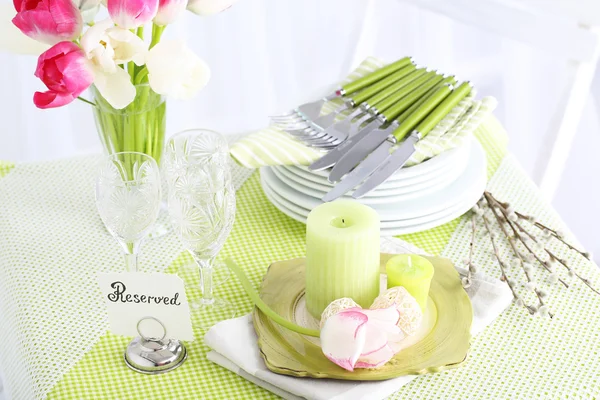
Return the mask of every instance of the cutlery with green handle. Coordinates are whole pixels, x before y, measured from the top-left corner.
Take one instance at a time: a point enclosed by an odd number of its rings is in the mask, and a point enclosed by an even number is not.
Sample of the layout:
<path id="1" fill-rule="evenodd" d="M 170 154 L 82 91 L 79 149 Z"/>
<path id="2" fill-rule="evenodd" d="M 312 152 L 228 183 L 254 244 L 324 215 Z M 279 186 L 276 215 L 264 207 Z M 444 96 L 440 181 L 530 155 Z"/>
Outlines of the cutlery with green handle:
<path id="1" fill-rule="evenodd" d="M 310 170 L 317 171 L 323 170 L 332 166 L 338 161 L 357 143 L 364 139 L 370 131 L 363 129 L 331 150 L 321 158 L 312 163 L 309 167 Z M 427 93 L 422 100 L 419 100 L 418 104 L 421 105 L 426 98 L 430 96 L 440 87 L 447 83 L 454 84 L 455 80 L 454 77 L 449 77 L 439 83 Z M 385 129 L 389 136 L 395 129 L 394 127 L 389 127 L 385 126 L 378 129 L 379 130 Z M 414 111 L 414 105 L 405 111 L 398 117 L 396 122 L 400 121 L 400 118 L 410 110 Z M 374 131 L 375 135 L 378 131 Z"/>
<path id="2" fill-rule="evenodd" d="M 324 129 L 334 123 L 337 115 L 343 112 L 362 104 L 366 104 L 366 101 L 413 72 L 417 67 L 413 64 L 409 64 L 385 78 L 362 90 L 353 94 L 346 96 L 344 104 L 329 113 L 314 119 L 310 119 L 306 118 L 307 122 L 316 129 Z"/>
<path id="3" fill-rule="evenodd" d="M 450 84 L 454 83 L 454 77 L 449 77 L 445 78 L 438 76 L 424 84 L 406 96 L 391 109 L 387 113 L 385 122 L 391 121 L 392 122 L 389 126 L 385 125 L 385 129 L 381 126 L 384 124 L 371 123 L 360 132 L 362 139 L 356 142 L 352 147 L 347 149 L 343 155 L 335 164 L 329 176 L 329 182 L 337 182 L 357 165 L 392 134 L 401 135 L 398 133 L 404 129 L 408 129 L 409 124 L 401 124 L 399 120 L 394 120 L 420 100 L 431 90 L 443 82 Z"/>
<path id="4" fill-rule="evenodd" d="M 391 151 L 396 141 L 400 140 L 423 120 L 427 119 L 431 115 L 436 115 L 442 112 L 437 110 L 442 104 L 446 104 L 446 101 L 451 95 L 453 103 L 457 96 L 452 96 L 456 93 L 462 96 L 456 102 L 456 104 L 469 93 L 467 92 L 463 94 L 465 90 L 463 85 L 454 91 L 450 84 L 444 84 L 417 109 L 409 116 L 396 128 L 392 134 L 394 139 L 390 141 L 385 140 L 358 165 L 349 173 L 329 192 L 323 197 L 322 201 L 332 201 L 348 192 L 361 183 L 379 169 L 388 160 Z M 454 106 L 454 105 L 441 115 L 440 121 Z M 354 192 L 353 197 L 360 197 Z M 468 92 L 471 88 L 468 84 Z"/>
<path id="5" fill-rule="evenodd" d="M 376 70 L 367 75 L 347 84 L 341 86 L 329 95 L 318 100 L 300 105 L 289 113 L 281 116 L 277 116 L 272 118 L 275 122 L 284 122 L 293 115 L 299 114 L 311 120 L 318 118 L 320 114 L 322 106 L 327 102 L 336 98 L 342 98 L 346 96 L 357 92 L 379 81 L 393 73 L 412 63 L 412 57 L 404 57 L 390 64 Z"/>
<path id="6" fill-rule="evenodd" d="M 359 103 L 353 99 L 353 104 L 359 104 L 359 106 L 349 115 L 343 120 L 333 124 L 335 116 L 331 117 L 331 124 L 325 129 L 317 127 L 317 130 L 302 128 L 304 129 L 286 129 L 285 131 L 294 136 L 307 139 L 320 139 L 326 137 L 326 142 L 342 142 L 349 136 L 353 119 L 363 114 L 371 116 L 373 115 L 367 112 L 371 109 L 372 105 L 380 103 L 405 87 L 410 86 L 414 81 L 421 82 L 424 76 L 428 74 L 425 68 L 414 69 L 409 72 L 403 77 L 382 90 L 376 91 L 372 91 L 370 87 L 366 89 L 368 97 L 363 96 L 361 91 L 358 95 L 357 100 L 365 100 Z M 308 144 L 311 144 L 309 140 Z"/>
<path id="7" fill-rule="evenodd" d="M 332 125 L 324 130 L 330 137 L 334 137 L 343 141 L 356 132 L 362 123 L 372 118 L 377 115 L 377 109 L 362 105 L 343 120 Z M 370 99 L 368 103 L 370 105 L 378 103 L 389 98 L 391 94 L 402 93 L 406 95 L 436 75 L 436 71 L 427 71 L 424 67 L 414 71 L 404 78 L 387 88 Z M 354 121 L 356 117 L 360 117 L 359 121 Z M 362 117 L 359 116 L 364 113 Z"/>
<path id="8" fill-rule="evenodd" d="M 386 180 L 405 164 L 416 151 L 415 144 L 425 137 L 453 108 L 471 92 L 472 88 L 469 82 L 464 82 L 459 86 L 448 96 L 425 118 L 420 121 L 416 127 L 401 145 L 391 153 L 392 148 L 387 149 L 388 155 L 373 174 L 353 193 L 353 197 L 357 198 L 361 197 L 374 189 Z M 408 131 L 402 134 L 406 135 Z"/>

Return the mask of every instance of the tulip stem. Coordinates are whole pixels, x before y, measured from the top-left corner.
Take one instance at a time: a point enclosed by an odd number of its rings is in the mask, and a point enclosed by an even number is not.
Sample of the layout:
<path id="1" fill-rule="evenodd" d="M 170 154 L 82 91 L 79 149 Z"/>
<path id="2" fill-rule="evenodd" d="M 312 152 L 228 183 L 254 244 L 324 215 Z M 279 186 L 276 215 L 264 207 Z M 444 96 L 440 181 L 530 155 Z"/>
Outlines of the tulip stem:
<path id="1" fill-rule="evenodd" d="M 321 331 L 300 326 L 282 317 L 269 307 L 259 296 L 245 274 L 237 264 L 230 259 L 226 259 L 225 263 L 230 270 L 232 270 L 242 285 L 243 288 L 252 301 L 254 305 L 258 308 L 268 317 L 276 323 L 294 332 L 304 335 L 314 337 L 320 337 L 320 332 Z"/>
<path id="2" fill-rule="evenodd" d="M 95 107 L 96 107 L 96 104 L 95 103 L 84 98 L 80 96 L 79 96 L 76 98 L 84 102 L 85 103 L 89 104 Z"/>
<path id="3" fill-rule="evenodd" d="M 137 75 L 136 75 L 134 84 L 136 85 L 141 84 L 144 78 L 148 75 L 148 71 L 146 67 L 144 66 L 141 70 L 137 72 Z"/>
<path id="4" fill-rule="evenodd" d="M 137 28 L 137 36 L 141 39 L 143 40 L 144 38 L 144 26 L 142 25 Z"/>
<path id="5" fill-rule="evenodd" d="M 160 40 L 163 32 L 166 26 L 160 26 L 153 23 L 152 28 L 152 38 L 151 43 L 148 49 L 152 49 Z"/>

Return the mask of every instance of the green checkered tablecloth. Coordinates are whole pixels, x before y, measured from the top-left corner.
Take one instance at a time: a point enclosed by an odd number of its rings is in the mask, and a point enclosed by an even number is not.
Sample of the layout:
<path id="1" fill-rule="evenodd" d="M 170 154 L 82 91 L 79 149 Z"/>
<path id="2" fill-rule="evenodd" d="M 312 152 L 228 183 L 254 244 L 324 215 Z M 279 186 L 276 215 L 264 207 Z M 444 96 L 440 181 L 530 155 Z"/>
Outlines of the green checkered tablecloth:
<path id="1" fill-rule="evenodd" d="M 600 301 L 575 282 L 570 292 L 558 293 L 555 320 L 549 321 L 530 317 L 520 309 L 512 307 L 473 340 L 472 352 L 466 364 L 457 369 L 420 377 L 399 390 L 392 399 L 515 398 L 597 398 L 600 394 L 598 349 L 600 345 Z M 205 355 L 208 349 L 202 342 L 203 331 L 195 330 L 197 340 L 188 344 L 189 358 L 182 367 L 167 374 L 154 376 L 142 375 L 129 370 L 123 362 L 123 351 L 130 339 L 106 333 L 83 356 L 47 393 L 49 399 L 270 399 L 276 396 L 224 369 L 209 362 Z M 260 188 L 259 177 L 255 172 L 237 192 L 237 215 L 233 230 L 220 257 L 232 257 L 242 266 L 255 286 L 259 285 L 270 262 L 303 256 L 305 249 L 305 226 L 280 213 L 267 199 Z M 535 209 L 543 208 L 543 215 L 552 215 L 549 206 L 542 206 L 529 181 L 511 158 L 506 156 L 506 134 L 495 118 L 491 116 L 475 133 L 487 152 L 489 182 L 499 188 L 496 194 L 501 195 L 500 187 L 506 186 L 507 196 L 515 191 L 535 200 Z M 464 235 L 465 217 L 428 231 L 400 237 L 432 254 L 443 254 L 458 262 L 469 244 Z M 241 314 L 251 312 L 252 306 L 240 284 L 233 278 L 217 289 L 217 294 L 234 302 Z M 168 268 L 168 272 L 175 272 L 180 266 L 192 262 L 188 254 L 180 254 Z M 500 274 L 490 261 L 482 265 L 483 272 L 496 277 Z M 591 266 L 577 265 L 588 275 L 593 274 Z M 593 284 L 600 284 L 598 273 L 591 276 Z M 0 165 L 0 174 L 8 170 Z M 522 202 L 526 208 L 530 206 L 528 200 Z"/>

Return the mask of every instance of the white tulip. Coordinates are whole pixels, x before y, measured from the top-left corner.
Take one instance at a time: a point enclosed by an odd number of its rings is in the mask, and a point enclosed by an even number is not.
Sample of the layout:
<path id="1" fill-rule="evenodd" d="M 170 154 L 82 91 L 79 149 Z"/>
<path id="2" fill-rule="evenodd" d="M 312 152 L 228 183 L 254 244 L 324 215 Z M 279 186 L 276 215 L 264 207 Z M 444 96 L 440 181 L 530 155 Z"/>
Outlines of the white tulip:
<path id="1" fill-rule="evenodd" d="M 207 16 L 215 14 L 225 10 L 233 5 L 237 0 L 189 0 L 188 2 L 187 9 L 198 15 Z"/>
<path id="2" fill-rule="evenodd" d="M 156 93 L 178 99 L 188 99 L 192 97 L 207 84 L 210 78 L 210 70 L 207 64 L 197 56 L 181 41 L 167 41 L 160 42 L 149 51 L 146 58 L 146 66 L 148 70 L 148 78 L 150 86 Z"/>
<path id="3" fill-rule="evenodd" d="M 138 37 L 128 30 L 116 27 L 109 18 L 99 22 L 88 29 L 81 39 L 81 45 L 92 66 L 95 77 L 94 84 L 105 99 L 116 109 L 122 109 L 131 103 L 135 98 L 136 90 L 127 71 L 118 65 L 132 61 L 139 66 L 144 64 L 147 53 L 147 45 Z"/>

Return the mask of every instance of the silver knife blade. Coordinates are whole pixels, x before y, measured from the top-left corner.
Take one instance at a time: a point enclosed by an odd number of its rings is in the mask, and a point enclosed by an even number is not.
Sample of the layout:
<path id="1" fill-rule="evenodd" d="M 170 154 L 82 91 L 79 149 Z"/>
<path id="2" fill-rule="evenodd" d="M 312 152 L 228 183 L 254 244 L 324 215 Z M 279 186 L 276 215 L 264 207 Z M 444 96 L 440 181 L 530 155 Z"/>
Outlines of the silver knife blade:
<path id="1" fill-rule="evenodd" d="M 392 132 L 397 128 L 398 124 L 394 123 L 385 129 L 374 129 L 381 125 L 381 121 L 377 120 L 366 126 L 361 132 L 363 135 L 364 139 L 354 143 L 352 147 L 345 151 L 341 158 L 336 162 L 328 178 L 330 182 L 334 182 L 338 181 L 346 174 L 350 171 L 383 142 L 387 139 Z M 363 133 L 365 130 L 366 134 Z"/>
<path id="2" fill-rule="evenodd" d="M 351 148 L 354 144 L 362 140 L 370 131 L 361 130 L 355 135 L 344 141 L 338 146 L 326 154 L 322 157 L 311 164 L 308 168 L 312 171 L 320 171 L 325 169 L 333 165 L 345 154 L 347 149 Z"/>
<path id="3" fill-rule="evenodd" d="M 360 164 L 341 181 L 335 185 L 333 189 L 326 193 L 322 200 L 326 202 L 332 201 L 340 197 L 349 191 L 371 175 L 389 156 L 393 143 L 385 141 Z"/>
<path id="4" fill-rule="evenodd" d="M 377 169 L 352 195 L 353 198 L 359 198 L 371 191 L 381 184 L 391 176 L 407 162 L 416 150 L 415 145 L 420 139 L 420 135 L 417 131 L 413 131 L 409 137 L 401 144 L 399 148 L 394 151 Z"/>

